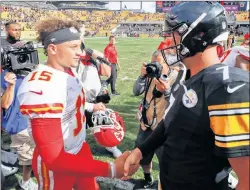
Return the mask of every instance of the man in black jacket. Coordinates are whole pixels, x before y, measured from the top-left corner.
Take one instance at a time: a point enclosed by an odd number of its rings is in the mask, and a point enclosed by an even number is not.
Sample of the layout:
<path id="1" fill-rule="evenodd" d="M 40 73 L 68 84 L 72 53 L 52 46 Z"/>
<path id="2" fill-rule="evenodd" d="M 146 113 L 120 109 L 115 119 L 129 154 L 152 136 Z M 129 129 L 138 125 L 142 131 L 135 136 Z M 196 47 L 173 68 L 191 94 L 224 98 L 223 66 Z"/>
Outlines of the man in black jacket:
<path id="1" fill-rule="evenodd" d="M 177 62 L 181 60 L 190 72 L 190 78 L 185 81 L 177 79 L 177 82 L 173 85 L 168 108 L 165 112 L 165 118 L 147 139 L 147 140 L 134 150 L 127 159 L 124 168 L 126 177 L 129 166 L 135 164 L 151 151 L 163 145 L 163 150 L 160 168 L 160 177 L 163 190 L 223 190 L 228 188 L 227 183 L 221 185 L 216 175 L 226 167 L 231 165 L 239 178 L 239 183 L 237 188 L 249 190 L 249 96 L 249 72 L 236 68 L 232 68 L 220 63 L 217 53 L 218 42 L 227 40 L 228 34 L 226 17 L 224 13 L 224 9 L 218 2 L 180 2 L 166 14 L 165 21 L 165 33 L 170 33 L 174 39 L 174 43 L 171 48 L 167 48 L 161 52 L 166 57 L 170 49 L 175 50 L 178 58 Z M 180 76 L 184 73 L 179 72 Z"/>

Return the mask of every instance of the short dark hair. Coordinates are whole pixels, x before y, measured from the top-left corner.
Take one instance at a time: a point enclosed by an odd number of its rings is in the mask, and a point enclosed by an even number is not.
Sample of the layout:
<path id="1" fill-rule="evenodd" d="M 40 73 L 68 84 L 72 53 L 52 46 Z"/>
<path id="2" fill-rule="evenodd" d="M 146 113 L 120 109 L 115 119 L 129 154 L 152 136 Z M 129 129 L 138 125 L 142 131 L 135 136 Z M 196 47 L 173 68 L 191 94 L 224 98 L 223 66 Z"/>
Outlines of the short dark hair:
<path id="1" fill-rule="evenodd" d="M 48 19 L 40 21 L 36 27 L 36 30 L 38 34 L 38 41 L 43 43 L 45 36 L 42 34 L 46 32 L 49 33 L 54 32 L 61 29 L 73 27 L 76 28 L 77 31 L 80 32 L 81 24 L 80 26 L 79 22 L 70 20 L 66 20 L 58 18 L 50 18 L 52 19 Z"/>
<path id="2" fill-rule="evenodd" d="M 5 25 L 5 28 L 9 27 L 12 23 L 13 24 L 20 25 L 20 24 L 14 21 L 9 21 L 11 22 L 7 22 Z"/>
<path id="3" fill-rule="evenodd" d="M 112 39 L 110 38 L 115 38 L 114 34 L 113 36 L 112 34 L 109 38 L 110 41 Z"/>

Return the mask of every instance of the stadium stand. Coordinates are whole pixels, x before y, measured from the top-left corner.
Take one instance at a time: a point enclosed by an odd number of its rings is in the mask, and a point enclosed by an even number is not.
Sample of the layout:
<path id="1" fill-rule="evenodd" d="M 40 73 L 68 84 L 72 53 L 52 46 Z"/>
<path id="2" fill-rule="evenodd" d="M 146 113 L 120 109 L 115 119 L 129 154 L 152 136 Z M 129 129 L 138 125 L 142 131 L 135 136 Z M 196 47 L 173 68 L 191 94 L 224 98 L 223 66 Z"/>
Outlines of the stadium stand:
<path id="1" fill-rule="evenodd" d="M 244 12 L 240 12 L 236 13 L 236 20 L 239 21 L 248 21 L 249 23 L 249 12 L 242 11 Z"/>
<path id="2" fill-rule="evenodd" d="M 65 19 L 71 19 L 79 21 L 85 24 L 86 31 L 86 35 L 93 36 L 107 36 L 113 33 L 120 36 L 149 37 L 158 37 L 160 32 L 162 28 L 162 21 L 165 13 L 149 13 L 135 12 L 127 10 L 119 11 L 113 11 L 98 9 L 85 10 L 75 9 L 58 9 L 54 4 L 46 2 L 3 2 L 1 5 L 1 29 L 5 23 L 9 21 L 15 21 L 21 23 L 23 33 L 26 38 L 30 38 L 34 37 L 34 28 L 36 23 L 40 20 L 48 18 L 57 17 Z M 249 21 L 249 12 L 240 12 L 235 13 L 231 12 L 227 12 L 227 17 L 229 22 L 233 24 L 240 22 L 244 22 Z M 244 28 L 238 33 L 242 32 L 245 33 L 246 30 Z M 103 5 L 98 5 L 100 7 L 101 6 L 103 9 Z M 90 5 L 93 9 L 94 5 Z"/>
<path id="3" fill-rule="evenodd" d="M 159 21 L 158 23 L 156 22 L 148 23 L 150 22 L 138 22 L 136 23 L 122 23 L 117 29 L 114 33 L 115 34 L 118 36 L 135 37 L 152 37 L 159 36 L 159 35 L 162 30 L 162 25 Z"/>

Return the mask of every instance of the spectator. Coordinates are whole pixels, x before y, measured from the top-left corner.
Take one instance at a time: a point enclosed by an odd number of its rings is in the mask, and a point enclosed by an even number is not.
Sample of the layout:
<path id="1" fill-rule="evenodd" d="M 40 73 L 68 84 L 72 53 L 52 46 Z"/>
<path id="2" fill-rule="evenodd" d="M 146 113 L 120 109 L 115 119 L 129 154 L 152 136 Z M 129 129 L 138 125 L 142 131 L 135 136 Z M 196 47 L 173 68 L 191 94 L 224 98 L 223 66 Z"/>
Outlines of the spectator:
<path id="1" fill-rule="evenodd" d="M 109 79 L 107 80 L 106 81 L 107 84 L 111 84 L 111 91 L 112 95 L 118 95 L 120 94 L 116 91 L 116 87 L 117 71 L 117 65 L 120 70 L 120 65 L 118 60 L 118 56 L 117 49 L 115 45 L 116 38 L 114 37 L 116 36 L 110 36 L 109 39 L 109 43 L 104 50 L 104 56 L 111 64 L 111 75 Z"/>

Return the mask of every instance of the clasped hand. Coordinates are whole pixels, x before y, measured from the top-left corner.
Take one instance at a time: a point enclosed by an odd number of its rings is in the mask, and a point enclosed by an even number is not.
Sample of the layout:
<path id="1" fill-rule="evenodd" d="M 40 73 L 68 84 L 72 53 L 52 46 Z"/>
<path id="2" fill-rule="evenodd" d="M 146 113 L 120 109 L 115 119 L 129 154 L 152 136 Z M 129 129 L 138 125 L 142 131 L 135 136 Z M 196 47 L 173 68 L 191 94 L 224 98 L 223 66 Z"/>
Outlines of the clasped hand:
<path id="1" fill-rule="evenodd" d="M 140 164 L 139 163 L 142 158 L 142 155 L 139 149 L 137 148 L 131 152 L 127 151 L 126 151 L 119 157 L 114 162 L 116 170 L 116 175 L 115 177 L 120 179 L 125 180 L 129 179 L 132 175 L 136 173 L 139 168 Z"/>

